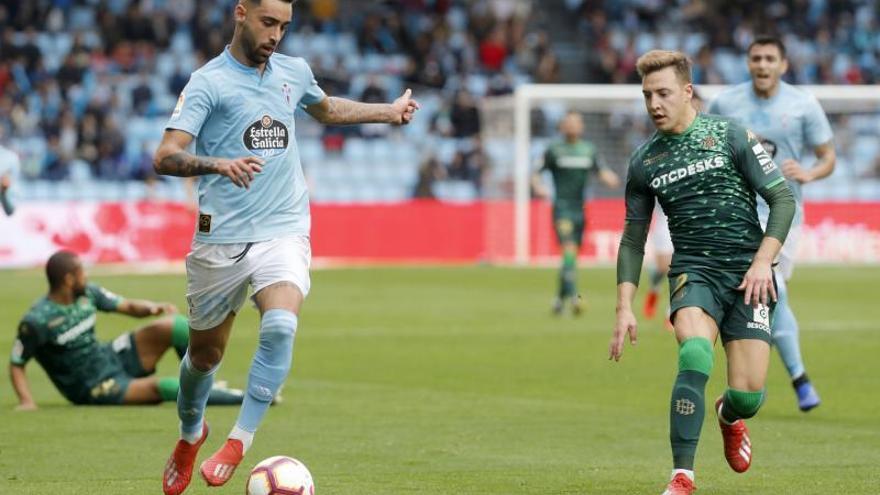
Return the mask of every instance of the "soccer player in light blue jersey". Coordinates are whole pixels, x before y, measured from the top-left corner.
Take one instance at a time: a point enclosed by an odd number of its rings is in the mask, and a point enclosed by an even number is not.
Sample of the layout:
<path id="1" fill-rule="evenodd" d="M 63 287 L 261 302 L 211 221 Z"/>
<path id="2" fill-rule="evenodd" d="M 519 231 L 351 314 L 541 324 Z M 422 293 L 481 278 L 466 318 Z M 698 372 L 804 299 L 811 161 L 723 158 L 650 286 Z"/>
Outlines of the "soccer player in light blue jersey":
<path id="1" fill-rule="evenodd" d="M 310 286 L 310 221 L 308 195 L 294 136 L 294 112 L 300 107 L 321 123 L 338 125 L 369 123 L 408 124 L 418 107 L 409 90 L 391 104 L 365 104 L 323 94 L 305 60 L 274 53 L 292 19 L 294 0 L 239 0 L 234 10 L 235 29 L 230 45 L 218 56 L 192 74 L 167 125 L 154 161 L 159 174 L 178 176 L 200 176 L 198 191 L 199 209 L 197 231 L 186 262 L 188 278 L 187 297 L 190 316 L 190 345 L 180 367 L 180 392 L 177 399 L 181 436 L 163 472 L 163 490 L 166 495 L 182 494 L 190 482 L 197 452 L 209 432 L 203 415 L 214 374 L 222 358 L 235 316 L 245 302 L 249 285 L 253 286 L 253 300 L 261 314 L 259 344 L 250 369 L 246 394 L 238 419 L 222 448 L 200 465 L 200 473 L 211 487 L 226 484 L 253 441 L 253 435 L 289 371 L 299 312 Z M 195 154 L 185 151 L 195 139 Z"/>
<path id="2" fill-rule="evenodd" d="M 798 324 L 789 304 L 786 285 L 792 274 L 800 230 L 804 220 L 802 185 L 830 176 L 835 166 L 836 156 L 832 140 L 833 134 L 827 117 L 815 96 L 780 80 L 788 67 L 784 44 L 777 38 L 770 36 L 759 36 L 748 46 L 747 59 L 751 80 L 723 91 L 711 102 L 708 112 L 731 117 L 748 126 L 758 137 L 775 162 L 780 164 L 797 201 L 797 209 L 790 233 L 781 252 L 775 272 L 779 298 L 772 324 L 773 341 L 790 375 L 797 395 L 799 408 L 806 412 L 820 404 L 820 398 L 807 376 L 800 350 Z M 800 164 L 805 150 L 812 150 L 817 162 L 809 169 Z M 759 214 L 762 224 L 766 225 L 768 210 L 766 203 L 759 201 Z"/>

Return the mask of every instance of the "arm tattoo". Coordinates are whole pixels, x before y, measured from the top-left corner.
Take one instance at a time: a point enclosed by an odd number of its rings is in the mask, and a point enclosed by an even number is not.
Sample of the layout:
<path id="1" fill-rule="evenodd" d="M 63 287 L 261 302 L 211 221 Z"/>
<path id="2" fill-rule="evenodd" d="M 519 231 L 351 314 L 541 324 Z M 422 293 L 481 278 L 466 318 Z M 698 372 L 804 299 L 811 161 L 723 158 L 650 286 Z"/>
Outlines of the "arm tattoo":
<path id="1" fill-rule="evenodd" d="M 329 108 L 326 123 L 331 124 L 350 124 L 373 123 L 390 123 L 390 117 L 389 104 L 373 104 L 363 103 L 337 97 L 329 97 Z"/>
<path id="2" fill-rule="evenodd" d="M 212 158 L 200 157 L 184 152 L 178 152 L 169 155 L 162 158 L 158 164 L 157 170 L 160 174 L 183 177 L 197 176 L 215 173 L 217 172 L 216 161 Z"/>

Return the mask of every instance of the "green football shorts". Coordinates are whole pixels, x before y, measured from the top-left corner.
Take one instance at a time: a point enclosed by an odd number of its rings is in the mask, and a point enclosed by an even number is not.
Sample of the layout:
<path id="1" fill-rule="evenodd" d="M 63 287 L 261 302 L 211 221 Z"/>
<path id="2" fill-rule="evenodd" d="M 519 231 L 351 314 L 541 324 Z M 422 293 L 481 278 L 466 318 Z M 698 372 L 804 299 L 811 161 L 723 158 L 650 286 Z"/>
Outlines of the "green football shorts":
<path id="1" fill-rule="evenodd" d="M 565 215 L 561 214 L 554 214 L 553 218 L 556 235 L 560 245 L 570 243 L 580 246 L 585 226 L 585 219 L 584 215 L 569 214 Z"/>
<path id="2" fill-rule="evenodd" d="M 101 373 L 101 377 L 97 384 L 91 388 L 85 400 L 77 403 L 96 405 L 107 405 L 122 404 L 129 385 L 132 379 L 147 376 L 151 373 L 143 369 L 137 350 L 133 331 L 118 337 L 112 341 L 104 344 L 101 350 L 110 356 L 108 367 Z"/>
<path id="3" fill-rule="evenodd" d="M 745 272 L 730 272 L 701 267 L 677 270 L 675 275 L 670 272 L 669 280 L 670 286 L 670 307 L 672 315 L 679 309 L 687 307 L 699 307 L 712 317 L 718 325 L 723 343 L 743 339 L 756 339 L 771 343 L 771 316 L 776 303 L 771 301 L 769 305 L 748 305 L 743 302 L 744 293 L 736 288 L 741 284 Z"/>

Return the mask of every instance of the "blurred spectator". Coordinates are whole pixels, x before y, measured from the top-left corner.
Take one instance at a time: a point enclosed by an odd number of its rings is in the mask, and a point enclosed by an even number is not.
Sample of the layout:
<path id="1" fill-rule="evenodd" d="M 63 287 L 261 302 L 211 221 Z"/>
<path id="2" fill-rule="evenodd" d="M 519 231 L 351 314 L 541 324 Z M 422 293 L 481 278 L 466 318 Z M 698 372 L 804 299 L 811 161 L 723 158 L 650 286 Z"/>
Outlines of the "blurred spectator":
<path id="1" fill-rule="evenodd" d="M 135 112 L 140 115 L 145 115 L 149 113 L 150 107 L 153 97 L 153 93 L 150 87 L 150 76 L 146 70 L 141 70 L 140 77 L 138 83 L 131 91 L 131 103 Z"/>
<path id="2" fill-rule="evenodd" d="M 418 173 L 418 179 L 413 191 L 412 197 L 418 199 L 435 199 L 434 189 L 434 183 L 447 179 L 447 174 L 445 168 L 435 155 L 431 155 L 420 165 Z"/>
<path id="3" fill-rule="evenodd" d="M 382 84 L 376 75 L 371 75 L 368 80 L 367 84 L 361 94 L 360 101 L 367 103 L 383 103 L 388 101 L 388 93 L 386 89 Z M 365 124 L 360 126 L 361 135 L 367 138 L 377 138 L 385 136 L 389 133 L 390 129 L 386 124 Z"/>
<path id="4" fill-rule="evenodd" d="M 476 135 L 480 129 L 480 115 L 473 97 L 467 90 L 462 90 L 458 92 L 450 112 L 450 120 L 453 131 L 453 136 L 457 138 L 464 138 Z"/>
<path id="5" fill-rule="evenodd" d="M 480 60 L 483 66 L 489 71 L 496 72 L 501 70 L 507 57 L 506 34 L 502 25 L 495 27 L 487 38 L 480 44 Z"/>
<path id="6" fill-rule="evenodd" d="M 424 121 L 401 131 L 383 127 L 313 128 L 300 136 L 321 137 L 326 152 L 343 151 L 346 138 L 355 135 L 383 139 L 386 133 L 408 132 L 419 142 L 426 132 L 458 141 L 459 153 L 438 161 L 456 174 L 478 183 L 484 155 L 464 150 L 485 131 L 477 102 L 485 96 L 507 95 L 521 82 L 556 83 L 639 82 L 633 66 L 638 55 L 653 47 L 680 49 L 693 56 L 696 84 L 738 83 L 747 77 L 742 53 L 755 34 L 771 27 L 780 32 L 789 47 L 791 68 L 786 78 L 800 84 L 876 84 L 880 79 L 880 31 L 876 2 L 780 1 L 767 4 L 710 2 L 705 0 L 609 2 L 574 0 L 541 3 L 531 0 L 403 0 L 376 2 L 342 2 L 338 0 L 312 0 L 296 4 L 293 26 L 280 51 L 307 58 L 321 87 L 330 95 L 360 97 L 365 101 L 384 101 L 409 85 L 426 103 Z M 229 16 L 237 0 L 0 0 L 0 116 L 0 125 L 14 142 L 19 139 L 26 176 L 58 180 L 68 176 L 71 162 L 82 160 L 97 179 L 147 179 L 146 159 L 191 72 L 222 51 L 234 27 Z M 545 134 L 553 113 L 532 108 L 532 130 L 537 137 Z M 630 132 L 640 122 L 615 123 Z M 361 74 L 378 74 L 361 85 Z"/>
<path id="7" fill-rule="evenodd" d="M 478 137 L 462 143 L 461 148 L 456 153 L 449 167 L 448 176 L 452 179 L 462 180 L 472 182 L 478 192 L 482 191 L 485 175 L 489 170 L 489 159 L 482 146 L 482 142 Z"/>

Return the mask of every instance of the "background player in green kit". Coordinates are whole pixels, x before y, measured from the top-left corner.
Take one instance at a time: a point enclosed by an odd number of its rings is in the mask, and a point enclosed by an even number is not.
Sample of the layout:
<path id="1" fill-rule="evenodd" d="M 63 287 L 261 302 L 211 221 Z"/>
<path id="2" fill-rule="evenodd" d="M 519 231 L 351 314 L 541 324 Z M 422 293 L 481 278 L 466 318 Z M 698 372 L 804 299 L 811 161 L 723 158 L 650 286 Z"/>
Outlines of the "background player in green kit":
<path id="1" fill-rule="evenodd" d="M 31 358 L 36 358 L 60 392 L 73 404 L 109 405 L 114 404 L 145 404 L 177 400 L 178 379 L 174 377 L 159 378 L 153 375 L 155 366 L 165 351 L 173 347 L 180 358 L 186 351 L 189 339 L 187 321 L 172 304 L 123 298 L 87 281 L 85 272 L 77 255 L 68 251 L 59 251 L 50 257 L 45 268 L 50 288 L 48 294 L 35 302 L 20 322 L 10 361 L 10 373 L 13 387 L 19 398 L 18 410 L 33 410 L 37 407 L 32 397 L 25 372 L 25 366 Z M 95 338 L 96 311 L 120 313 L 139 318 L 162 315 L 166 316 L 132 332 L 124 334 L 108 343 L 101 343 Z M 214 404 L 240 404 L 243 398 L 241 390 L 217 388 L 211 392 Z"/>
<path id="2" fill-rule="evenodd" d="M 637 324 L 632 307 L 642 265 L 645 242 L 656 198 L 667 216 L 675 252 L 669 273 L 672 320 L 679 345 L 678 370 L 670 403 L 670 437 L 674 470 L 664 495 L 691 495 L 694 491 L 694 459 L 705 412 L 705 389 L 713 364 L 713 345 L 720 334 L 727 358 L 727 382 L 729 387 L 716 404 L 728 464 L 737 472 L 744 472 L 751 464 L 752 446 L 743 420 L 755 415 L 763 402 L 770 349 L 770 317 L 776 297 L 772 264 L 786 237 L 795 211 L 795 201 L 784 177 L 753 133 L 725 118 L 698 114 L 691 105 L 692 91 L 690 62 L 681 52 L 653 51 L 647 53 L 637 61 L 646 107 L 658 131 L 631 156 L 626 188 L 626 221 L 618 256 L 617 321 L 609 348 L 610 359 L 620 360 L 626 335 L 635 344 Z M 755 192 L 765 199 L 770 209 L 766 232 L 762 231 L 757 214 Z"/>
<path id="3" fill-rule="evenodd" d="M 563 139 L 550 145 L 544 154 L 543 165 L 534 175 L 532 179 L 533 188 L 538 196 L 547 197 L 551 196 L 541 181 L 541 172 L 548 171 L 552 174 L 555 193 L 553 204 L 553 221 L 556 234 L 562 253 L 562 262 L 559 278 L 559 290 L 553 305 L 553 312 L 561 315 L 565 303 L 569 302 L 573 312 L 578 315 L 582 309 L 582 302 L 577 289 L 576 261 L 585 225 L 584 204 L 589 175 L 597 177 L 602 184 L 610 188 L 620 187 L 620 179 L 612 170 L 602 167 L 598 159 L 596 148 L 592 143 L 582 139 L 584 124 L 581 114 L 577 112 L 568 112 L 558 126 Z"/>

